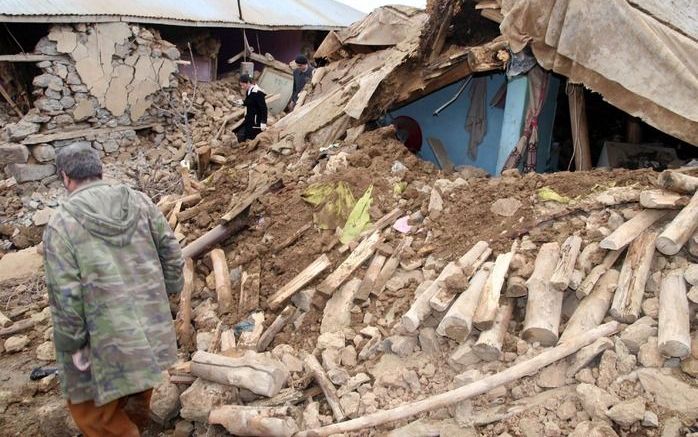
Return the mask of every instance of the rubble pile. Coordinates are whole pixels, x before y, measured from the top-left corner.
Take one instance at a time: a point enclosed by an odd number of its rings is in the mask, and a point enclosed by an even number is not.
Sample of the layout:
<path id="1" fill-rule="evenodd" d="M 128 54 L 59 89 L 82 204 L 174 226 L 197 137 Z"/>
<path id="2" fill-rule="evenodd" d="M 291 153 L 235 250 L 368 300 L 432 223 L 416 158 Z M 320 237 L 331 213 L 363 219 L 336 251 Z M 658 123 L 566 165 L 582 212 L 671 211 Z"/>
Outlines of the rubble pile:
<path id="1" fill-rule="evenodd" d="M 4 129 L 4 142 L 0 146 L 0 164 L 7 177 L 13 177 L 18 182 L 38 181 L 51 177 L 56 170 L 52 164 L 56 149 L 78 141 L 86 142 L 96 149 L 108 154 L 117 152 L 121 146 L 138 144 L 137 130 L 149 128 L 162 117 L 157 108 L 169 102 L 169 93 L 179 85 L 174 77 L 179 52 L 175 46 L 161 39 L 156 32 L 126 23 L 101 23 L 89 25 L 54 26 L 48 35 L 40 40 L 34 52 L 47 58 L 37 64 L 43 73 L 33 78 L 34 94 L 34 108 L 16 123 L 7 124 Z"/>

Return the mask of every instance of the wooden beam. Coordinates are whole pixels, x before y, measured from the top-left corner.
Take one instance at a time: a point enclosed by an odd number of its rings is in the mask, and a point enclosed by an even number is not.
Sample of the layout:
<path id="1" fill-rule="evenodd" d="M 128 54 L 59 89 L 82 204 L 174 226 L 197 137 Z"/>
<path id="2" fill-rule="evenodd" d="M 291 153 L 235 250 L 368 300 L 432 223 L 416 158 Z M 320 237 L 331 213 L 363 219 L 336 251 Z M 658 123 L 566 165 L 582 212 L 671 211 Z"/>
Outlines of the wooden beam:
<path id="1" fill-rule="evenodd" d="M 439 167 L 447 174 L 452 173 L 454 169 L 454 164 L 450 159 L 443 144 L 439 138 L 430 137 L 427 141 L 431 148 L 437 160 Z"/>
<path id="2" fill-rule="evenodd" d="M 579 171 L 588 171 L 592 168 L 588 129 L 585 102 L 584 89 L 581 84 L 576 84 L 568 82 L 567 89 L 569 104 L 569 109 L 572 128 L 573 146 L 575 161 L 575 168 Z"/>
<path id="3" fill-rule="evenodd" d="M 107 135 L 112 133 L 130 130 L 140 130 L 153 128 L 158 123 L 151 123 L 151 124 L 128 126 L 119 126 L 112 128 L 93 128 L 73 130 L 66 130 L 58 132 L 47 132 L 40 134 L 35 134 L 27 136 L 21 143 L 27 145 L 39 144 L 62 140 L 66 140 L 90 136 Z"/>
<path id="4" fill-rule="evenodd" d="M 330 261 L 326 254 L 323 254 L 291 280 L 281 288 L 272 296 L 268 299 L 268 305 L 273 311 L 282 305 L 304 286 L 310 282 L 331 265 Z"/>
<path id="5" fill-rule="evenodd" d="M 307 354 L 304 362 L 307 369 L 313 376 L 316 382 L 322 390 L 335 418 L 335 420 L 340 421 L 344 420 L 346 416 L 342 408 L 334 386 L 318 361 L 313 354 Z"/>
<path id="6" fill-rule="evenodd" d="M 276 336 L 288 323 L 295 314 L 297 309 L 291 305 L 287 305 L 262 335 L 257 344 L 256 352 L 264 352 L 271 344 Z"/>
<path id="7" fill-rule="evenodd" d="M 347 433 L 368 428 L 377 428 L 381 425 L 399 420 L 405 419 L 424 412 L 437 410 L 488 392 L 498 387 L 537 373 L 540 369 L 569 356 L 600 338 L 612 335 L 620 330 L 620 324 L 616 322 L 610 322 L 587 332 L 580 336 L 547 350 L 532 358 L 514 365 L 501 372 L 480 379 L 475 382 L 447 392 L 416 401 L 388 410 L 380 411 L 359 418 L 314 429 L 299 432 L 295 437 L 323 437 L 335 434 Z"/>
<path id="8" fill-rule="evenodd" d="M 329 296 L 344 282 L 348 279 L 355 270 L 372 256 L 375 251 L 375 247 L 382 239 L 381 233 L 377 231 L 361 242 L 356 248 L 337 269 L 330 274 L 317 288 L 318 291 Z"/>
<path id="9" fill-rule="evenodd" d="M 0 55 L 0 62 L 32 62 L 53 61 L 68 60 L 68 57 L 63 55 L 50 55 L 27 53 L 22 54 L 4 55 Z"/>

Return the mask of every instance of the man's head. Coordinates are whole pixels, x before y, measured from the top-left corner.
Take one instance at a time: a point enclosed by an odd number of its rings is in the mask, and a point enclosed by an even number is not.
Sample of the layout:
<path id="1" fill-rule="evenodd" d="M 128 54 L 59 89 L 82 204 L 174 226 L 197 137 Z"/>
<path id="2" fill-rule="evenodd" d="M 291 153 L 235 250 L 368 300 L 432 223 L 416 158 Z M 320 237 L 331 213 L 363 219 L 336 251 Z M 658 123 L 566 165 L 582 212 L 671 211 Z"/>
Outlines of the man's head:
<path id="1" fill-rule="evenodd" d="M 242 74 L 240 77 L 240 82 L 242 89 L 246 92 L 249 88 L 253 86 L 253 78 L 248 74 Z"/>
<path id="2" fill-rule="evenodd" d="M 307 71 L 308 67 L 308 60 L 305 56 L 301 55 L 300 55 L 296 57 L 295 62 L 298 66 L 299 69 L 303 72 Z"/>
<path id="3" fill-rule="evenodd" d="M 56 161 L 57 174 L 62 177 L 65 188 L 71 193 L 85 183 L 96 181 L 102 179 L 102 166 L 98 152 L 88 145 L 83 143 L 75 143 L 59 150 L 56 156 Z"/>

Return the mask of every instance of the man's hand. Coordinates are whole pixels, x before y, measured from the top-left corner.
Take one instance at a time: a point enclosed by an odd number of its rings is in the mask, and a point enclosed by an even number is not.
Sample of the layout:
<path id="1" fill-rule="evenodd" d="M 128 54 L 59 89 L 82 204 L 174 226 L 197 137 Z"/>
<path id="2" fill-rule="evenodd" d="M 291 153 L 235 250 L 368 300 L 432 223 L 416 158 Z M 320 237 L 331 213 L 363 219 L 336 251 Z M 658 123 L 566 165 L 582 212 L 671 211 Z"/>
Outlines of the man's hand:
<path id="1" fill-rule="evenodd" d="M 79 371 L 84 372 L 88 370 L 90 366 L 89 356 L 90 352 L 89 345 L 83 348 L 72 354 L 72 361 L 74 365 Z"/>
<path id="2" fill-rule="evenodd" d="M 265 123 L 260 123 L 260 129 L 261 131 L 265 131 L 267 128 L 267 124 Z"/>

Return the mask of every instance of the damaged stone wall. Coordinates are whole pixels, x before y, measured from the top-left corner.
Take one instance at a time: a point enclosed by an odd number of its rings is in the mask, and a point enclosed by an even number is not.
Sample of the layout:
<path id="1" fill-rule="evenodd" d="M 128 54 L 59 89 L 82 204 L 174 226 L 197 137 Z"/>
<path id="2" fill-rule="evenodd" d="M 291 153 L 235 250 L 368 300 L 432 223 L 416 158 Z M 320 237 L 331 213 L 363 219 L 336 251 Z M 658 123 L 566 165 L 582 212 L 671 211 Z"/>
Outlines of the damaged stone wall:
<path id="1" fill-rule="evenodd" d="M 56 171 L 50 162 L 54 160 L 56 149 L 78 141 L 90 143 L 92 147 L 105 153 L 115 153 L 120 147 L 138 142 L 137 130 L 159 121 L 162 112 L 156 108 L 166 106 L 178 84 L 175 75 L 180 54 L 174 45 L 162 39 L 157 32 L 125 23 L 110 23 L 63 25 L 53 26 L 48 35 L 38 42 L 34 52 L 51 58 L 36 64 L 43 72 L 34 78 L 34 108 L 17 123 L 7 125 L 4 132 L 4 144 L 0 144 L 0 165 L 8 177 L 13 177 L 20 183 L 50 177 Z"/>

